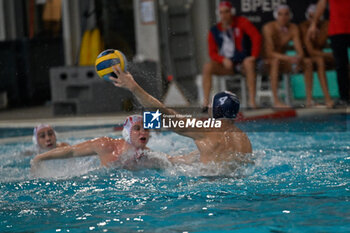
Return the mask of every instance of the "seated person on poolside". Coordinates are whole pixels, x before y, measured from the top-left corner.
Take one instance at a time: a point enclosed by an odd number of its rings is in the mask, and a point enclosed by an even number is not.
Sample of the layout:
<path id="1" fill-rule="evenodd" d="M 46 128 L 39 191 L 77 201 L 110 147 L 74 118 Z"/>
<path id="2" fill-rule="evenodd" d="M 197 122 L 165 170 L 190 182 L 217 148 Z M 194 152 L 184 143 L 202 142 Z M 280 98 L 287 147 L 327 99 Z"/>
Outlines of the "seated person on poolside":
<path id="1" fill-rule="evenodd" d="M 31 162 L 33 168 L 41 161 L 46 160 L 87 156 L 98 155 L 102 166 L 109 166 L 111 163 L 123 161 L 123 168 L 132 169 L 140 163 L 144 163 L 147 158 L 146 152 L 150 150 L 146 146 L 150 136 L 149 131 L 144 129 L 142 125 L 142 116 L 138 115 L 131 115 L 125 120 L 123 130 L 123 139 L 115 139 L 107 137 L 102 137 L 90 140 L 76 145 L 63 147 L 58 148 L 36 156 Z M 148 163 L 149 167 L 153 164 Z"/>
<path id="2" fill-rule="evenodd" d="M 255 69 L 256 63 L 256 58 L 259 56 L 261 47 L 261 35 L 254 25 L 247 19 L 241 16 L 235 16 L 232 11 L 233 9 L 232 4 L 228 1 L 220 2 L 219 9 L 220 22 L 211 28 L 208 35 L 208 46 L 210 61 L 204 65 L 202 73 L 203 83 L 203 92 L 204 96 L 203 111 L 207 111 L 209 104 L 209 97 L 212 84 L 212 75 L 232 75 L 236 72 L 243 72 L 247 79 L 247 85 L 249 92 L 249 106 L 255 109 L 256 105 L 255 101 L 256 87 L 256 73 Z M 249 36 L 252 45 L 250 50 L 246 44 Z"/>
<path id="3" fill-rule="evenodd" d="M 69 144 L 64 142 L 60 143 L 57 143 L 56 133 L 54 129 L 49 125 L 45 124 L 39 124 L 34 128 L 33 133 L 33 143 L 37 150 L 37 152 L 41 153 L 60 147 L 68 146 Z"/>
<path id="4" fill-rule="evenodd" d="M 239 101 L 237 97 L 230 92 L 221 92 L 214 96 L 211 110 L 214 118 L 220 120 L 222 124 L 220 129 L 207 129 L 207 130 L 195 128 L 174 128 L 173 130 L 178 134 L 189 137 L 193 139 L 199 151 L 200 156 L 199 161 L 205 164 L 211 162 L 228 162 L 232 161 L 239 162 L 248 162 L 246 155 L 253 152 L 249 137 L 234 124 L 234 119 L 238 113 L 239 109 Z M 178 115 L 173 109 L 168 108 L 158 100 L 149 94 L 137 84 L 130 73 L 126 73 L 121 70 L 119 66 L 115 66 L 113 69 L 118 78 L 109 77 L 111 81 L 113 81 L 115 86 L 124 88 L 130 90 L 144 107 L 149 108 L 158 108 L 163 114 L 172 115 Z M 176 156 L 168 158 L 172 162 L 179 162 L 190 163 L 196 153 L 192 153 L 184 156 Z M 178 120 L 182 118 L 176 117 L 175 120 Z M 178 161 L 173 161 L 174 159 Z"/>
<path id="5" fill-rule="evenodd" d="M 329 68 L 334 66 L 334 60 L 333 56 L 331 52 L 324 52 L 323 50 L 327 44 L 328 34 L 328 24 L 329 24 L 328 20 L 320 20 L 317 25 L 318 32 L 317 36 L 313 39 L 308 37 L 307 32 L 310 26 L 314 16 L 316 9 L 316 4 L 311 4 L 307 9 L 305 16 L 306 16 L 307 20 L 303 22 L 299 25 L 301 33 L 302 39 L 306 48 L 306 52 L 312 59 L 313 63 L 317 65 L 317 71 L 320 82 L 325 97 L 326 107 L 332 108 L 334 104 L 329 94 L 326 76 L 326 68 L 329 67 Z"/>
<path id="6" fill-rule="evenodd" d="M 274 107 L 279 108 L 291 107 L 279 101 L 278 94 L 278 81 L 280 73 L 287 73 L 298 72 L 302 69 L 304 72 L 306 91 L 306 106 L 312 106 L 312 74 L 313 70 L 311 58 L 305 58 L 301 42 L 297 25 L 290 22 L 292 15 L 290 8 L 286 5 L 279 5 L 274 12 L 274 16 L 276 20 L 268 23 L 263 26 L 264 46 L 264 55 L 266 64 L 269 66 L 271 85 L 273 95 Z M 287 50 L 289 41 L 293 41 L 297 56 L 289 56 L 285 54 Z"/>

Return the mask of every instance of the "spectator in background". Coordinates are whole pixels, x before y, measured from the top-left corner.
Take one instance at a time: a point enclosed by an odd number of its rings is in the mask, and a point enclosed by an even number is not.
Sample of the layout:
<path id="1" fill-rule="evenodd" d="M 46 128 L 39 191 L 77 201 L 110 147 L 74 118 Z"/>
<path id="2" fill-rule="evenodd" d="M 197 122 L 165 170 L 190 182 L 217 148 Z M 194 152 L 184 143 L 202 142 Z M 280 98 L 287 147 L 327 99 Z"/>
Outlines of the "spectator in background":
<path id="1" fill-rule="evenodd" d="M 257 29 L 244 17 L 234 15 L 234 9 L 229 1 L 224 1 L 219 4 L 218 11 L 220 21 L 217 25 L 213 26 L 209 32 L 208 39 L 209 53 L 211 60 L 210 62 L 204 65 L 202 74 L 203 80 L 203 88 L 204 96 L 203 111 L 207 111 L 209 103 L 209 98 L 212 81 L 212 75 L 232 75 L 237 72 L 243 72 L 247 78 L 247 84 L 249 92 L 249 107 L 256 108 L 255 98 L 256 86 L 256 73 L 255 69 L 256 63 L 256 58 L 260 55 L 261 40 L 261 36 Z M 247 35 L 252 43 L 251 53 L 246 46 L 244 38 Z"/>
<path id="2" fill-rule="evenodd" d="M 331 45 L 333 52 L 336 67 L 338 84 L 339 88 L 340 96 L 341 101 L 346 104 L 350 104 L 349 93 L 350 82 L 349 71 L 349 66 L 348 49 L 350 46 L 350 16 L 349 12 L 350 8 L 350 0 L 329 0 L 329 7 L 330 15 L 328 33 L 330 37 L 331 41 Z M 319 20 L 323 14 L 327 6 L 327 0 L 319 0 L 318 2 L 316 11 L 308 31 L 308 35 L 312 40 L 320 36 L 317 26 Z"/>
<path id="3" fill-rule="evenodd" d="M 271 87 L 273 95 L 273 104 L 275 108 L 288 108 L 289 106 L 281 102 L 278 97 L 278 81 L 280 73 L 294 73 L 304 70 L 306 89 L 306 106 L 312 106 L 312 72 L 313 70 L 311 58 L 305 58 L 297 25 L 291 23 L 292 13 L 288 5 L 279 5 L 274 11 L 273 13 L 276 20 L 268 23 L 263 26 L 264 46 L 264 53 L 265 61 L 269 68 L 271 83 Z M 289 56 L 285 54 L 288 48 L 289 41 L 293 41 L 296 52 L 296 56 Z"/>
<path id="4" fill-rule="evenodd" d="M 329 93 L 328 88 L 326 76 L 326 66 L 330 67 L 334 64 L 333 54 L 329 53 L 323 51 L 327 43 L 328 35 L 327 36 L 328 26 L 329 21 L 325 20 L 320 20 L 317 25 L 318 32 L 318 36 L 314 39 L 310 39 L 307 35 L 308 28 L 309 28 L 315 13 L 316 8 L 316 4 L 311 4 L 308 8 L 305 15 L 307 20 L 303 22 L 299 25 L 301 32 L 302 39 L 304 43 L 306 50 L 308 56 L 312 59 L 313 63 L 317 65 L 317 71 L 323 93 L 324 93 L 326 106 L 329 108 L 333 107 L 334 103 L 331 98 Z"/>

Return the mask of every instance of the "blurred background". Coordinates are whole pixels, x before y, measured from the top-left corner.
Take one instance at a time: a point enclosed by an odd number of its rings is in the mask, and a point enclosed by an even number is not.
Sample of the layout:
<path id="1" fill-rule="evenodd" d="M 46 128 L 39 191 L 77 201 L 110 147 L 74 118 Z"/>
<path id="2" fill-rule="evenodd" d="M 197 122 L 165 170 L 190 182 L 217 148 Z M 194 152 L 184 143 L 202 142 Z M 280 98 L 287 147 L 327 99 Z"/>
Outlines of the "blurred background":
<path id="1" fill-rule="evenodd" d="M 112 85 L 99 79 L 94 70 L 94 61 L 99 52 L 105 49 L 112 48 L 120 50 L 126 55 L 129 61 L 129 70 L 133 73 L 136 80 L 149 92 L 157 98 L 164 99 L 171 81 L 176 81 L 177 89 L 190 105 L 197 105 L 199 95 L 196 78 L 201 72 L 203 64 L 209 60 L 207 49 L 207 35 L 209 28 L 217 21 L 216 8 L 219 0 L 180 0 L 176 1 L 166 0 L 0 0 L 0 109 L 4 110 L 27 106 L 48 105 L 53 109 L 54 115 L 75 114 L 115 111 L 130 111 L 136 104 L 129 92 L 115 89 Z M 284 3 L 290 5 L 294 13 L 293 22 L 299 23 L 305 19 L 305 9 L 316 0 L 295 1 L 291 0 L 231 0 L 238 15 L 244 15 L 261 30 L 263 24 L 273 19 L 272 12 L 277 5 Z"/>

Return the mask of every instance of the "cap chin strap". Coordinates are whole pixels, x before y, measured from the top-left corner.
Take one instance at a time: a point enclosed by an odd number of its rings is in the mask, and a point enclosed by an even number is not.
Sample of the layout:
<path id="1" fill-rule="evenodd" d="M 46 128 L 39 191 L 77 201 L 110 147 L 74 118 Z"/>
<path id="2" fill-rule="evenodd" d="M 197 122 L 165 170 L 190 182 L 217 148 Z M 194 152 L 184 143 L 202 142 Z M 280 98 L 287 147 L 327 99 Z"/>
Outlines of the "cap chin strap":
<path id="1" fill-rule="evenodd" d="M 125 128 L 124 128 L 122 132 L 122 137 L 123 135 L 124 140 L 130 144 L 131 144 L 129 131 Z"/>
<path id="2" fill-rule="evenodd" d="M 123 125 L 123 129 L 122 133 L 123 137 L 127 143 L 131 144 L 131 140 L 130 136 L 132 127 L 136 122 L 142 122 L 142 116 L 140 115 L 132 115 L 127 117 Z"/>

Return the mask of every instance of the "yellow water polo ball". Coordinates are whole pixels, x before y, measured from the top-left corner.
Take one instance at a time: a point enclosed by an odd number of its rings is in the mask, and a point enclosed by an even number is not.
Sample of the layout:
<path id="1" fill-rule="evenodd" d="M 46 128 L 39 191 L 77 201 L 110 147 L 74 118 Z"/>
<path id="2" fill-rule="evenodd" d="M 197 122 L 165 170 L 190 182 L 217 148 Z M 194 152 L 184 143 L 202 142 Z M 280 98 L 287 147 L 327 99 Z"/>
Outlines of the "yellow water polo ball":
<path id="1" fill-rule="evenodd" d="M 127 69 L 127 60 L 125 56 L 121 51 L 113 49 L 107 49 L 99 54 L 97 57 L 95 64 L 95 68 L 97 73 L 99 77 L 107 81 L 111 81 L 109 79 L 110 76 L 114 77 L 118 78 L 117 77 L 113 71 L 112 66 L 116 65 L 120 65 L 121 70 L 126 71 Z"/>

